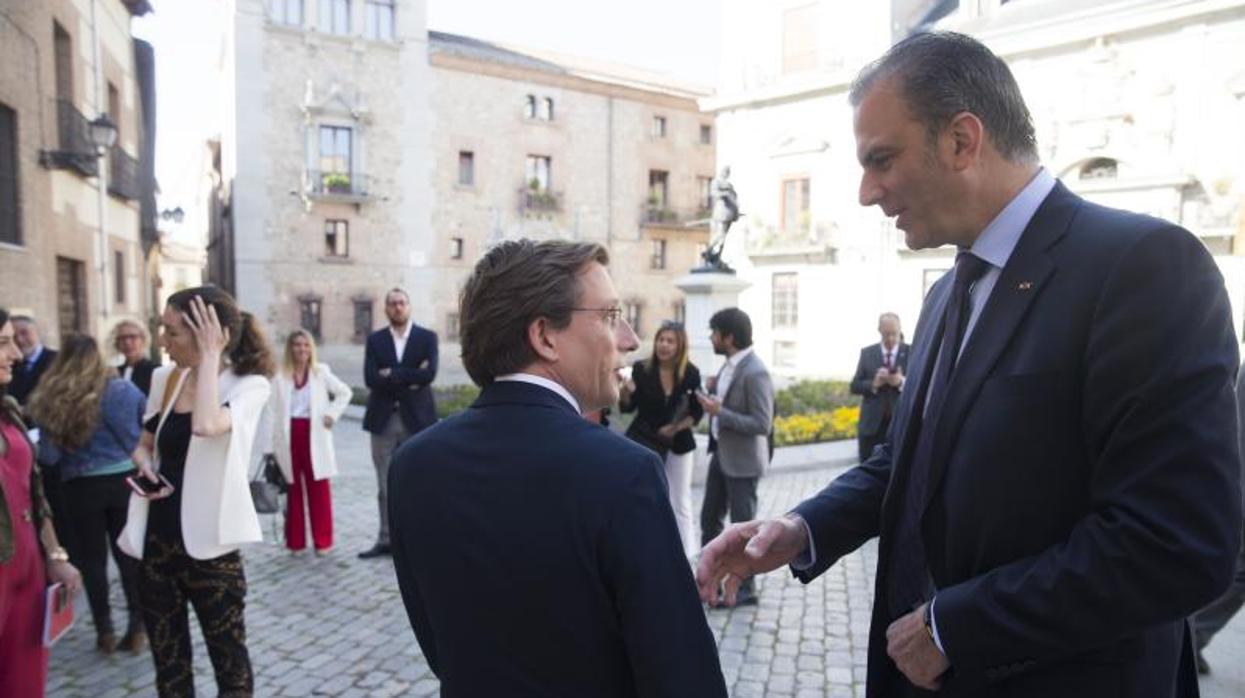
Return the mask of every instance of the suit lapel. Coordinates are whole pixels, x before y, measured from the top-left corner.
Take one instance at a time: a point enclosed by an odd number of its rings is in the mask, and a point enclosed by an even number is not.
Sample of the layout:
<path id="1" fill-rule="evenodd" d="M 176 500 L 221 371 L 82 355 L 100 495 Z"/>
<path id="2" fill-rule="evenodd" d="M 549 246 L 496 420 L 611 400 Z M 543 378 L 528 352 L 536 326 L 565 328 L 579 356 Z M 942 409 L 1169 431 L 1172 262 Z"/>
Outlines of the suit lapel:
<path id="1" fill-rule="evenodd" d="M 890 433 L 896 438 L 892 444 L 891 479 L 883 503 L 883 521 L 889 520 L 893 511 L 892 493 L 903 490 L 897 486 L 905 478 L 910 467 L 910 455 L 920 431 L 910 429 L 915 410 L 923 409 L 923 403 L 917 402 L 928 376 L 927 363 L 936 357 L 936 349 L 941 336 L 938 330 L 951 291 L 951 273 L 947 272 L 932 288 L 920 316 L 913 343 L 908 355 L 908 379 L 900 396 Z"/>
<path id="2" fill-rule="evenodd" d="M 1049 278 L 1057 269 L 1047 250 L 1066 233 L 1079 200 L 1060 184 L 1056 186 L 1037 210 L 1000 275 L 957 363 L 936 425 L 929 425 L 937 430 L 930 464 L 931 470 L 925 506 L 939 489 L 951 448 L 966 415 L 982 386 L 1036 299 L 1043 291 Z"/>

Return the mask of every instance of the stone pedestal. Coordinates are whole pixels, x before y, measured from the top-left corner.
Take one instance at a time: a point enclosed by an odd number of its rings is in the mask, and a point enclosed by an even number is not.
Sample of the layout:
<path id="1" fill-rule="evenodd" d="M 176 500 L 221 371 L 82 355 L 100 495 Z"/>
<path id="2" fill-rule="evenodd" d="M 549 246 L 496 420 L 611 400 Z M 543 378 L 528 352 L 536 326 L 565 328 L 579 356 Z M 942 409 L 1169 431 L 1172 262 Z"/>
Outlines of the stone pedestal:
<path id="1" fill-rule="evenodd" d="M 719 273 L 691 273 L 678 279 L 673 283 L 685 294 L 685 325 L 689 339 L 689 359 L 701 371 L 702 379 L 715 375 L 721 364 L 721 358 L 714 355 L 710 338 L 709 319 L 718 310 L 738 305 L 739 294 L 751 284 L 733 274 Z"/>

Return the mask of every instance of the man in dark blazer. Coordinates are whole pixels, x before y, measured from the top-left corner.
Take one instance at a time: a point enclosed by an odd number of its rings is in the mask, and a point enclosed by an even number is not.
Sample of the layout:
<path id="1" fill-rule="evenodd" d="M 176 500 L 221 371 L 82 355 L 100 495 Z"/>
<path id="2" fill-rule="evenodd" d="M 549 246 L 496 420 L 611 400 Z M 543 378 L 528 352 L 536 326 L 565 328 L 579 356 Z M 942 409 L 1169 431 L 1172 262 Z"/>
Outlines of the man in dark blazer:
<path id="1" fill-rule="evenodd" d="M 41 377 L 51 365 L 57 355 L 57 351 L 46 347 L 42 344 L 38 325 L 32 317 L 23 315 L 14 315 L 12 319 L 16 344 L 22 353 L 22 361 L 13 366 L 13 377 L 8 393 L 21 405 L 25 406 L 28 397 L 33 392 Z"/>
<path id="2" fill-rule="evenodd" d="M 616 402 L 626 355 L 638 347 L 638 339 L 623 317 L 619 298 L 606 269 L 609 253 L 596 243 L 505 241 L 485 254 L 466 283 L 461 300 L 463 364 L 482 392 L 473 406 L 409 439 L 394 455 L 390 484 L 395 568 L 401 593 L 420 647 L 445 696 L 673 696 L 720 697 L 726 694 L 716 649 L 679 538 L 660 459 L 654 452 L 580 416 Z"/>
<path id="3" fill-rule="evenodd" d="M 1040 167 L 1029 113 L 1007 65 L 971 37 L 940 32 L 906 38 L 862 73 L 852 89 L 858 157 L 864 168 L 859 198 L 893 216 L 913 250 L 954 243 L 960 249 L 955 268 L 931 288 L 916 329 L 906 384 L 889 437 L 869 458 L 782 518 L 730 528 L 702 552 L 698 573 L 703 597 L 712 597 L 725 575 L 728 599 L 741 577 L 788 563 L 805 582 L 872 537 L 880 535 L 866 695 L 1028 696 L 1162 698 L 1198 695 L 1188 617 L 1227 588 L 1241 541 L 1241 496 L 1233 387 L 1238 355 L 1223 278 L 1203 245 L 1190 233 L 1164 221 L 1096 206 L 1071 193 Z"/>
<path id="4" fill-rule="evenodd" d="M 149 358 L 148 332 L 142 324 L 134 320 L 125 319 L 118 322 L 113 331 L 113 343 L 115 350 L 123 357 L 123 362 L 118 371 L 121 377 L 132 382 L 145 395 L 149 394 L 152 373 L 158 364 Z"/>
<path id="5" fill-rule="evenodd" d="M 437 336 L 433 331 L 417 326 L 410 318 L 409 296 L 403 289 L 393 288 L 385 296 L 385 312 L 390 325 L 369 335 L 365 349 L 364 379 L 370 391 L 362 427 L 370 433 L 372 459 L 377 475 L 379 522 L 378 536 L 373 546 L 357 555 L 361 560 L 391 554 L 389 511 L 387 504 L 388 471 L 392 454 L 406 439 L 436 422 L 436 411 L 431 386 L 437 372 L 438 352 Z"/>
<path id="6" fill-rule="evenodd" d="M 860 415 L 857 428 L 858 434 L 859 460 L 864 462 L 884 437 L 892 419 L 906 375 L 909 349 L 909 345 L 902 342 L 900 320 L 897 314 L 887 312 L 879 317 L 878 328 L 880 342 L 862 348 L 856 371 L 850 385 L 851 393 L 862 396 Z"/>

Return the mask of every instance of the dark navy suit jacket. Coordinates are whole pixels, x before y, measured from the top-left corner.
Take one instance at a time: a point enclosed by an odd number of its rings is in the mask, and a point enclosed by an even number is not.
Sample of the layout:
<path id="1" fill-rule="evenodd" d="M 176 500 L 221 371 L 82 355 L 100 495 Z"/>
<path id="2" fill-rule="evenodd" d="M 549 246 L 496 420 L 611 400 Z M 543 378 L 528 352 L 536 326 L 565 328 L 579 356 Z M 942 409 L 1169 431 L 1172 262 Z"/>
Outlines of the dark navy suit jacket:
<path id="1" fill-rule="evenodd" d="M 389 504 L 395 566 L 403 599 L 425 659 L 442 683 L 442 696 L 623 696 L 718 697 L 727 695 L 717 654 L 677 532 L 660 460 L 653 452 L 579 416 L 565 399 L 545 388 L 515 381 L 489 384 L 473 406 L 410 439 L 394 453 L 389 479 Z"/>
<path id="2" fill-rule="evenodd" d="M 438 354 L 437 335 L 432 331 L 418 326 L 412 321 L 401 361 L 397 358 L 392 334 L 388 326 L 375 331 L 368 336 L 365 351 L 364 379 L 370 391 L 363 422 L 364 429 L 375 434 L 383 432 L 394 410 L 398 410 L 405 428 L 413 434 L 436 422 L 435 403 L 431 386 L 437 372 Z M 392 369 L 389 377 L 381 377 L 380 370 L 386 368 Z"/>
<path id="3" fill-rule="evenodd" d="M 876 343 L 862 348 L 856 371 L 850 385 L 850 392 L 862 396 L 860 416 L 857 429 L 860 436 L 875 436 L 882 430 L 885 414 L 890 413 L 893 417 L 893 411 L 901 392 L 898 388 L 887 385 L 882 386 L 874 393 L 872 383 L 876 373 L 885 363 L 880 343 Z M 895 366 L 907 376 L 910 345 L 901 342 L 897 346 L 895 353 Z"/>
<path id="4" fill-rule="evenodd" d="M 1168 222 L 1092 205 L 1057 184 L 1023 233 L 959 358 L 936 428 L 927 502 L 900 502 L 917 434 L 907 428 L 927 365 L 936 353 L 931 341 L 951 288 L 949 274 L 927 296 L 914 339 L 906 385 L 888 440 L 865 462 L 798 507 L 813 535 L 818 564 L 796 575 L 808 580 L 869 538 L 880 534 L 878 574 L 869 650 L 868 696 L 906 695 L 909 686 L 886 653 L 886 627 L 910 609 L 887 609 L 886 583 L 892 533 L 903 506 L 922 508 L 922 534 L 935 587 L 935 621 L 952 668 L 944 683 L 943 695 L 1164 698 L 1197 695 L 1185 617 L 1220 594 L 1229 582 L 1241 538 L 1241 496 L 1233 387 L 1237 366 L 1237 345 L 1222 277 L 1199 239 Z"/>
<path id="5" fill-rule="evenodd" d="M 27 369 L 25 359 L 14 362 L 12 372 L 13 376 L 8 389 L 8 394 L 24 406 L 29 396 L 33 392 L 42 376 L 52 364 L 58 354 L 56 350 L 45 348 L 31 369 Z"/>

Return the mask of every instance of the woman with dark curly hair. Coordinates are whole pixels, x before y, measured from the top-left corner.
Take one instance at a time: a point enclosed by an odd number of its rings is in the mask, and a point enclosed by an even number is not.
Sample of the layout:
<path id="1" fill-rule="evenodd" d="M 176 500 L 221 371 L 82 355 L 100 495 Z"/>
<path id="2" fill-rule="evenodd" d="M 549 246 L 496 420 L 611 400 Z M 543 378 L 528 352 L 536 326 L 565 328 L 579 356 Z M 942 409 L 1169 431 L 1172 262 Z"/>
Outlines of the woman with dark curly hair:
<path id="1" fill-rule="evenodd" d="M 64 339 L 57 357 L 30 397 L 27 413 L 40 425 L 42 437 L 38 446 L 39 461 L 59 471 L 67 521 L 71 535 L 67 543 L 70 554 L 82 571 L 97 638 L 97 649 L 108 655 L 119 648 L 136 653 L 145 649 L 146 641 L 136 590 L 137 563 L 113 545 L 113 556 L 119 571 L 129 613 L 126 632 L 119 646 L 111 618 L 107 570 L 109 541 L 115 541 L 125 524 L 130 490 L 125 481 L 135 468 L 132 455 L 139 443 L 145 397 L 134 384 L 119 377 L 114 369 L 106 364 L 94 338 L 76 333 Z"/>
<path id="2" fill-rule="evenodd" d="M 44 694 L 49 654 L 42 641 L 45 590 L 47 583 L 63 583 L 72 598 L 81 584 L 80 574 L 69 562 L 69 556 L 59 543 L 52 525 L 49 509 L 43 495 L 40 473 L 34 461 L 34 447 L 19 416 L 17 403 L 5 394 L 13 375 L 12 366 L 23 357 L 14 340 L 14 332 L 8 311 L 0 307 L 0 683 L 5 695 L 41 698 Z"/>
<path id="3" fill-rule="evenodd" d="M 239 546 L 262 540 L 259 521 L 249 493 L 248 467 L 263 408 L 269 398 L 273 359 L 254 317 L 240 309 L 232 296 L 215 287 L 199 287 L 173 293 L 162 316 L 162 342 L 174 365 L 153 372 L 144 432 L 137 457 L 144 493 L 131 495 L 128 519 L 119 543 L 123 551 L 140 560 L 138 588 L 156 670 L 156 687 L 160 696 L 194 695 L 194 687 L 188 605 L 195 607 L 221 696 L 250 696 L 253 692 L 253 675 L 245 640 L 244 609 L 246 586 Z"/>

